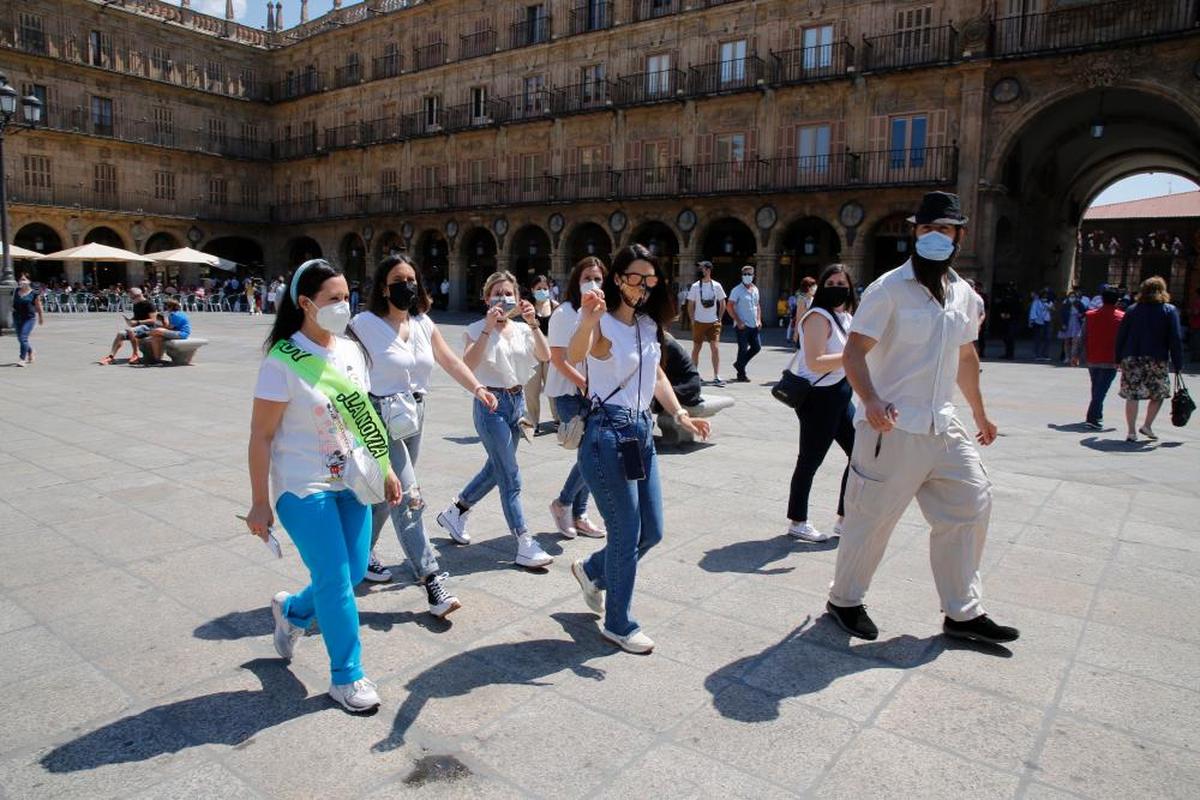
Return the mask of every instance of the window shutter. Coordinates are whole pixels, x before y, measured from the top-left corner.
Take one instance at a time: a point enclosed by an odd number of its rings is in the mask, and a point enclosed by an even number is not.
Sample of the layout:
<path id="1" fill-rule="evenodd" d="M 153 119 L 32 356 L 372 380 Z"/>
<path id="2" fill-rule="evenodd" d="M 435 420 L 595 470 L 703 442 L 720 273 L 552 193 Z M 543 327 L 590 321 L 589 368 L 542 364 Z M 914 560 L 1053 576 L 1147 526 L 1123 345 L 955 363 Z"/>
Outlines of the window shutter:
<path id="1" fill-rule="evenodd" d="M 928 138 L 927 142 L 929 147 L 939 147 L 947 145 L 947 111 L 944 109 L 930 112 L 929 117 Z"/>
<path id="2" fill-rule="evenodd" d="M 779 126 L 779 145 L 777 149 L 780 157 L 787 159 L 796 157 L 797 137 L 797 125 L 793 124 Z"/>
<path id="3" fill-rule="evenodd" d="M 758 157 L 758 133 L 756 129 L 751 129 L 746 134 L 746 157 L 747 161 L 755 161 Z"/>
<path id="4" fill-rule="evenodd" d="M 627 142 L 626 147 L 625 168 L 633 170 L 639 169 L 641 165 L 641 155 L 644 144 L 642 140 Z"/>
<path id="5" fill-rule="evenodd" d="M 612 165 L 612 149 L 611 144 L 606 144 L 601 149 L 602 166 L 606 169 L 611 169 Z"/>
<path id="6" fill-rule="evenodd" d="M 674 137 L 669 143 L 671 164 L 674 165 L 681 163 L 681 137 Z M 711 139 L 710 141 L 710 149 L 711 147 Z"/>
<path id="7" fill-rule="evenodd" d="M 869 122 L 868 145 L 868 150 L 873 151 L 882 151 L 887 149 L 887 142 L 889 118 L 885 115 L 871 117 Z"/>
<path id="8" fill-rule="evenodd" d="M 840 154 L 844 152 L 846 148 L 846 129 L 844 119 L 840 119 L 830 123 L 830 150 L 831 154 Z"/>

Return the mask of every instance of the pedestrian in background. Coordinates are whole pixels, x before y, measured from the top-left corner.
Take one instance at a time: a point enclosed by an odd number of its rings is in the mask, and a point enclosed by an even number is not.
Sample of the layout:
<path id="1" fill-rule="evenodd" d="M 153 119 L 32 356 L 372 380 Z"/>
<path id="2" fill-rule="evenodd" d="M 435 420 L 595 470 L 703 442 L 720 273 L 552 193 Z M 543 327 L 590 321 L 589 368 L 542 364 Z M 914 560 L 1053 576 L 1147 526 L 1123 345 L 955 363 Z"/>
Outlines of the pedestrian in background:
<path id="1" fill-rule="evenodd" d="M 817 279 L 811 276 L 805 276 L 801 281 L 796 298 L 796 302 L 793 308 L 792 321 L 789 331 L 789 339 L 798 350 L 800 346 L 800 321 L 812 305 L 817 287 Z"/>
<path id="2" fill-rule="evenodd" d="M 751 382 L 745 371 L 749 363 L 761 350 L 761 338 L 762 318 L 759 288 L 754 284 L 755 272 L 753 265 L 745 265 L 741 272 L 741 282 L 731 290 L 729 297 L 729 309 L 736 328 L 738 354 L 734 364 L 736 373 L 735 382 Z"/>
<path id="3" fill-rule="evenodd" d="M 523 436 L 529 441 L 533 441 L 531 437 L 540 435 L 544 432 L 541 427 L 541 396 L 547 380 L 548 372 L 551 368 L 548 361 L 539 361 L 535 366 L 533 374 L 525 385 L 526 411 L 521 423 Z M 548 336 L 550 320 L 559 303 L 552 298 L 548 278 L 543 275 L 536 275 L 529 287 L 530 295 L 535 310 L 536 322 L 544 336 Z M 551 403 L 551 416 L 557 423 L 558 415 Z"/>
<path id="4" fill-rule="evenodd" d="M 1170 372 L 1181 372 L 1183 367 L 1180 319 L 1177 309 L 1171 304 L 1165 281 L 1161 277 L 1155 276 L 1142 282 L 1134 304 L 1128 308 L 1122 320 L 1117 334 L 1116 351 L 1121 373 L 1120 396 L 1126 400 L 1127 442 L 1137 442 L 1139 432 L 1152 442 L 1158 440 L 1152 425 L 1163 403 L 1171 394 Z M 1149 401 L 1143 426 L 1135 428 L 1140 401 Z"/>
<path id="5" fill-rule="evenodd" d="M 1103 429 L 1103 404 L 1117 372 L 1116 342 L 1119 328 L 1125 313 L 1117 308 L 1118 294 L 1116 290 L 1105 287 L 1101 294 L 1101 306 L 1086 313 L 1079 337 L 1076 341 L 1072 362 L 1073 366 L 1078 366 L 1081 353 L 1085 356 L 1091 387 L 1091 398 L 1085 417 L 1085 426 L 1098 432 Z"/>
<path id="6" fill-rule="evenodd" d="M 1033 299 L 1029 310 L 1028 323 L 1033 332 L 1035 360 L 1041 362 L 1050 362 L 1049 348 L 1053 333 L 1053 325 L 1054 311 L 1053 302 L 1049 292 L 1045 290 Z"/>
<path id="7" fill-rule="evenodd" d="M 13 296 L 12 314 L 19 345 L 19 359 L 16 366 L 24 367 L 34 364 L 35 353 L 29 341 L 35 326 L 44 324 L 44 317 L 40 296 L 33 290 L 31 282 L 28 277 L 23 275 L 19 281 Z"/>
<path id="8" fill-rule="evenodd" d="M 692 335 L 693 345 L 692 360 L 698 369 L 701 350 L 705 342 L 709 345 L 714 376 L 712 384 L 721 387 L 726 384 L 720 377 L 720 363 L 719 346 L 722 322 L 725 313 L 726 293 L 720 283 L 712 279 L 713 264 L 706 260 L 698 263 L 697 279 L 690 288 L 688 298 L 690 314 L 693 322 Z"/>

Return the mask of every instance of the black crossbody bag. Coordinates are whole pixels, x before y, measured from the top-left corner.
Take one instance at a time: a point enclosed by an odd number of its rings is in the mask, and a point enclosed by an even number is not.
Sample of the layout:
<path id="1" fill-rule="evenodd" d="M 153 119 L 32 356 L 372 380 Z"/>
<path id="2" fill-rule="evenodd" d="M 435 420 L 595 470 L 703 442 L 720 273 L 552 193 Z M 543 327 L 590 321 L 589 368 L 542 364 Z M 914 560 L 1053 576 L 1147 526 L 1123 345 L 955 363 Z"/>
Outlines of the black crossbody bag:
<path id="1" fill-rule="evenodd" d="M 782 373 L 781 378 L 770 389 L 771 395 L 780 402 L 797 411 L 801 409 L 811 389 L 818 384 L 832 372 L 827 372 L 813 382 L 796 374 L 789 369 L 785 369 Z M 830 313 L 831 318 L 840 331 L 846 332 L 834 313 Z M 808 314 L 814 312 L 810 310 L 801 320 L 801 325 Z"/>

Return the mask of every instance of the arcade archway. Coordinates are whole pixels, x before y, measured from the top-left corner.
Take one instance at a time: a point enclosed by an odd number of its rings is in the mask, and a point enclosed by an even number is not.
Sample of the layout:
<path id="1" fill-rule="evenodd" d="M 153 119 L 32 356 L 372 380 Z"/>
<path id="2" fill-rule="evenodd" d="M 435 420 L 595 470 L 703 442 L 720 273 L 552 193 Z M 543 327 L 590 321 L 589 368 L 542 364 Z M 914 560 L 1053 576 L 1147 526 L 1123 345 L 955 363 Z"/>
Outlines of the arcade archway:
<path id="1" fill-rule="evenodd" d="M 449 247 L 444 236 L 439 231 L 431 229 L 425 231 L 418 237 L 415 249 L 415 260 L 417 265 L 421 270 L 424 283 L 431 294 L 436 294 L 437 287 L 448 274 L 449 252 Z"/>
<path id="2" fill-rule="evenodd" d="M 497 244 L 493 235 L 487 228 L 477 227 L 466 232 L 463 236 L 461 248 L 462 263 L 466 264 L 466 285 L 464 294 L 466 307 L 470 309 L 483 308 L 481 295 L 484 282 L 496 269 Z"/>
<path id="3" fill-rule="evenodd" d="M 84 281 L 96 288 L 105 288 L 117 285 L 127 285 L 128 265 L 124 262 L 82 262 Z M 123 249 L 129 249 L 120 234 L 108 227 L 100 226 L 90 230 L 84 237 L 83 243 L 97 243 Z"/>
<path id="4" fill-rule="evenodd" d="M 175 263 L 156 262 L 145 266 L 147 276 L 152 275 L 166 286 L 179 287 L 181 279 L 181 264 Z M 157 232 L 147 239 L 143 252 L 148 255 L 178 248 L 182 246 L 176 236 L 168 232 Z"/>
<path id="5" fill-rule="evenodd" d="M 881 275 L 903 264 L 911 256 L 911 226 L 907 221 L 908 214 L 897 213 L 880 220 L 871 231 L 867 244 L 867 253 L 864 262 L 864 273 L 860 278 L 860 283 L 865 286 Z"/>
<path id="6" fill-rule="evenodd" d="M 50 226 L 40 223 L 31 223 L 21 227 L 12 241 L 16 245 L 42 254 L 57 252 L 63 248 L 61 236 Z M 51 261 L 34 260 L 19 262 L 16 272 L 21 273 L 28 273 L 34 281 L 45 283 L 65 277 L 64 264 L 60 261 Z"/>
<path id="7" fill-rule="evenodd" d="M 236 236 L 217 237 L 203 245 L 202 250 L 238 265 L 238 272 L 243 275 L 248 274 L 262 277 L 264 258 L 262 247 L 255 241 L 246 237 Z M 321 256 L 319 246 L 312 242 L 317 254 L 306 256 L 290 263 L 290 269 L 307 259 Z M 289 254 L 296 255 L 295 248 L 289 248 Z"/>
<path id="8" fill-rule="evenodd" d="M 740 281 L 741 268 L 746 265 L 756 265 L 755 255 L 757 250 L 757 244 L 754 234 L 746 224 L 736 218 L 728 217 L 714 221 L 708 226 L 702 240 L 701 257 L 713 262 L 713 279 L 721 283 L 728 290 Z"/>
<path id="9" fill-rule="evenodd" d="M 551 243 L 548 234 L 538 226 L 530 224 L 522 228 L 514 235 L 510 249 L 510 258 L 511 270 L 522 286 L 528 286 L 535 275 L 550 275 L 551 265 Z"/>
<path id="10" fill-rule="evenodd" d="M 585 222 L 575 227 L 568 236 L 566 242 L 568 257 L 568 266 L 573 267 L 578 261 L 587 256 L 596 256 L 607 264 L 611 263 L 612 251 L 612 242 L 607 232 L 600 225 L 590 222 Z"/>
<path id="11" fill-rule="evenodd" d="M 669 281 L 675 284 L 686 282 L 690 285 L 692 278 L 691 274 L 681 275 L 681 268 L 678 262 L 679 244 L 678 238 L 670 226 L 660 221 L 649 221 L 639 226 L 630 237 L 630 241 L 644 245 L 657 257 L 661 268 Z"/>
<path id="12" fill-rule="evenodd" d="M 804 217 L 794 221 L 785 228 L 781 235 L 779 253 L 779 278 L 776 284 L 781 293 L 790 293 L 795 291 L 804 277 L 817 278 L 824 267 L 839 260 L 841 251 L 841 238 L 831 224 L 818 217 Z"/>
<path id="13" fill-rule="evenodd" d="M 288 244 L 288 268 L 290 272 L 305 261 L 316 258 L 321 258 L 323 254 L 320 246 L 313 238 L 306 236 L 300 236 L 291 240 Z"/>
<path id="14" fill-rule="evenodd" d="M 356 283 L 361 284 L 366 280 L 366 245 L 362 238 L 356 233 L 348 233 L 343 237 L 339 246 L 339 263 L 348 281 L 352 284 Z"/>

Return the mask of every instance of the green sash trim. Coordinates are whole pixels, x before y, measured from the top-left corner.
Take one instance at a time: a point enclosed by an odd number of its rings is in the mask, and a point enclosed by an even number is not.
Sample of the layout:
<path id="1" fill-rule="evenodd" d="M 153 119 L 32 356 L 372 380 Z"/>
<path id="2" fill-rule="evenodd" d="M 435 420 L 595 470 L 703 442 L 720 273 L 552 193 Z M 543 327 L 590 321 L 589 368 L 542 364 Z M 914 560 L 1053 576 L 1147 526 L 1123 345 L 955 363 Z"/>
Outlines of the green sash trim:
<path id="1" fill-rule="evenodd" d="M 299 377 L 330 400 L 349 429 L 353 431 L 359 443 L 364 446 L 379 466 L 381 476 L 387 476 L 390 468 L 389 453 L 389 441 L 384 424 L 371 404 L 366 392 L 356 387 L 346 376 L 320 357 L 301 348 L 289 340 L 280 340 L 271 350 L 268 356 L 276 359 L 289 368 Z"/>

